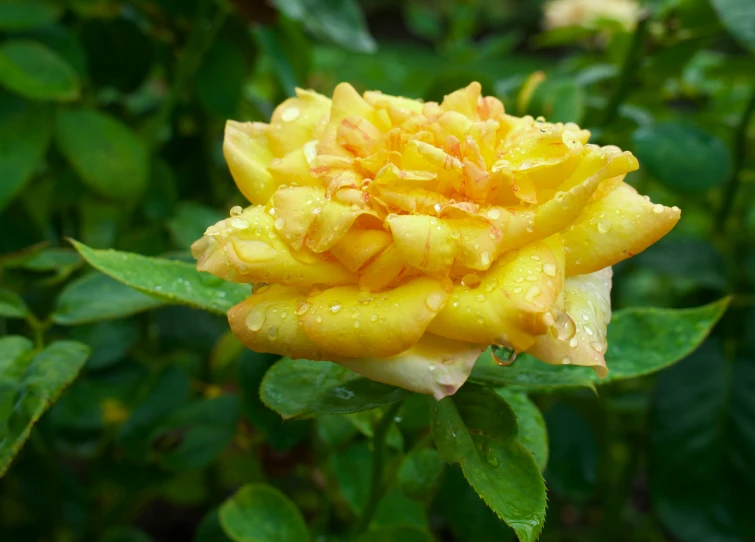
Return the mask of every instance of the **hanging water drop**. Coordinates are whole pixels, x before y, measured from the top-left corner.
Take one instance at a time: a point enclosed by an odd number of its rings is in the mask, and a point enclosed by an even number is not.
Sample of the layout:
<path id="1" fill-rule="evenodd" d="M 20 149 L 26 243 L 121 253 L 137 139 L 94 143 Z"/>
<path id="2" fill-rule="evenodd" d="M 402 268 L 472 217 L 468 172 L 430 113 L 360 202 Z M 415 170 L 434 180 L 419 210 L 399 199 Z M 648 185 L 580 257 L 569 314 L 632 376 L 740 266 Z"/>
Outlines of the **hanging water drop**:
<path id="1" fill-rule="evenodd" d="M 504 345 L 492 345 L 491 349 L 493 357 L 497 364 L 501 366 L 507 366 L 512 364 L 515 360 L 517 356 L 517 352 L 513 347 Z"/>

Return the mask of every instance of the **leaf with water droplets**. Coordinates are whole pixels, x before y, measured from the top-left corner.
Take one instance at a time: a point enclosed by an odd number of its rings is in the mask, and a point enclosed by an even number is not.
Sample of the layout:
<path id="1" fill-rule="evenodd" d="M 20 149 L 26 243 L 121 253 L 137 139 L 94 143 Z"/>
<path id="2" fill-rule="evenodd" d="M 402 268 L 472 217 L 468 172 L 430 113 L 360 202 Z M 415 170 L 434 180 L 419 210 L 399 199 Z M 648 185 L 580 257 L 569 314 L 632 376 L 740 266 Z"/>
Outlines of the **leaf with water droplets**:
<path id="1" fill-rule="evenodd" d="M 399 401 L 407 397 L 411 392 L 364 378 L 343 367 L 326 361 L 295 360 L 284 358 L 279 361 L 266 373 L 260 388 L 260 396 L 266 405 L 277 412 L 285 419 L 310 417 L 323 414 L 342 414 L 363 411 Z"/>
<path id="2" fill-rule="evenodd" d="M 433 400 L 428 401 L 432 417 L 432 433 L 441 456 L 449 463 L 459 463 L 467 480 L 489 507 L 514 530 L 521 541 L 533 541 L 537 539 L 545 520 L 546 495 L 544 482 L 532 453 L 517 440 L 518 427 L 516 414 L 504 399 L 491 390 L 472 384 L 467 384 L 454 395 L 437 402 Z"/>
<path id="3" fill-rule="evenodd" d="M 472 373 L 471 380 L 497 386 L 513 386 L 530 389 L 588 387 L 642 376 L 656 372 L 684 358 L 699 346 L 724 313 L 731 299 L 726 297 L 708 305 L 684 309 L 669 309 L 646 307 L 628 308 L 616 312 L 608 328 L 608 347 L 606 358 L 609 371 L 605 378 L 598 378 L 591 368 L 585 367 L 548 365 L 526 354 L 521 354 L 511 366 L 501 367 L 495 363 L 489 350 L 478 359 Z"/>
<path id="4" fill-rule="evenodd" d="M 240 302 L 251 293 L 248 285 L 231 283 L 202 272 L 197 271 L 194 265 L 184 262 L 112 250 L 102 250 L 94 249 L 74 240 L 70 240 L 76 249 L 88 263 L 101 272 L 135 289 L 172 303 L 183 304 L 220 314 L 224 314 L 234 305 Z"/>
<path id="5" fill-rule="evenodd" d="M 19 450 L 29 436 L 32 427 L 57 398 L 62 391 L 76 376 L 84 364 L 89 353 L 89 348 L 84 344 L 74 341 L 60 341 L 52 343 L 42 351 L 34 352 L 32 343 L 28 339 L 18 336 L 7 336 L 0 339 L 0 477 L 5 472 L 14 456 Z"/>

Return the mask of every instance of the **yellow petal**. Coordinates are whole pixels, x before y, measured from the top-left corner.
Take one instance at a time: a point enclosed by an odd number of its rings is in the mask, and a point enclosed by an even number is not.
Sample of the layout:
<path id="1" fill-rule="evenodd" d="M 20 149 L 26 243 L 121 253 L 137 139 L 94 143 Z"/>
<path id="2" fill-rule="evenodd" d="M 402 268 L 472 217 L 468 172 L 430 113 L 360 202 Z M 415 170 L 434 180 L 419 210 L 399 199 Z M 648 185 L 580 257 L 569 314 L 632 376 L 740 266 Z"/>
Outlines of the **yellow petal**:
<path id="1" fill-rule="evenodd" d="M 563 249 L 558 235 L 509 253 L 495 262 L 487 272 L 477 275 L 471 274 L 462 278 L 460 285 L 456 285 L 446 306 L 430 324 L 428 331 L 448 338 L 480 344 L 497 344 L 510 346 L 520 351 L 529 348 L 534 340 L 532 336 L 545 331 L 544 317 L 552 308 L 561 290 L 563 282 Z"/>
<path id="2" fill-rule="evenodd" d="M 419 270 L 409 265 L 403 258 L 401 253 L 398 249 L 395 244 L 391 243 L 374 259 L 367 264 L 359 273 L 359 286 L 374 290 L 382 290 L 392 286 L 401 281 L 418 276 L 422 273 Z"/>
<path id="3" fill-rule="evenodd" d="M 471 83 L 466 87 L 453 92 L 445 96 L 443 101 L 440 106 L 444 111 L 455 111 L 461 113 L 471 120 L 479 120 L 477 109 L 478 101 L 481 96 L 481 87 L 480 83 L 475 81 Z"/>
<path id="4" fill-rule="evenodd" d="M 677 207 L 669 208 L 659 204 L 654 204 L 646 197 L 639 195 L 633 187 L 623 182 L 604 197 L 587 205 L 571 227 L 563 232 L 564 243 L 566 252 L 566 268 L 568 276 L 590 273 L 615 264 L 644 250 L 671 230 L 680 218 L 681 211 Z"/>
<path id="5" fill-rule="evenodd" d="M 607 373 L 604 355 L 607 345 L 607 327 L 611 317 L 610 293 L 612 272 L 610 267 L 593 273 L 566 278 L 564 286 L 564 312 L 555 311 L 554 323 L 547 333 L 536 338 L 536 342 L 527 352 L 549 364 L 570 364 L 593 367 L 598 377 L 604 377 Z"/>
<path id="6" fill-rule="evenodd" d="M 278 159 L 273 159 L 269 165 L 268 170 L 275 182 L 276 186 L 284 185 L 285 186 L 321 186 L 321 181 L 313 176 L 310 169 L 314 161 L 314 157 L 315 147 L 307 143 L 304 148 L 295 150 Z"/>
<path id="7" fill-rule="evenodd" d="M 318 129 L 322 129 L 327 121 L 331 100 L 324 96 L 312 91 L 297 89 L 297 97 L 288 99 L 278 106 L 273 113 L 267 135 L 270 147 L 275 157 L 282 157 L 295 150 L 301 148 L 316 135 Z"/>
<path id="8" fill-rule="evenodd" d="M 252 204 L 262 204 L 268 200 L 277 186 L 272 176 L 266 169 L 273 157 L 265 136 L 269 126 L 259 123 L 242 123 L 229 120 L 226 124 L 223 146 L 223 153 L 232 175 L 240 191 Z"/>
<path id="9" fill-rule="evenodd" d="M 467 379 L 476 360 L 485 348 L 464 342 L 454 341 L 426 333 L 416 344 L 409 349 L 394 356 L 382 359 L 371 357 L 341 360 L 338 363 L 370 379 L 407 389 L 419 393 L 432 395 L 438 400 L 455 393 Z"/>
<path id="10" fill-rule="evenodd" d="M 205 237 L 213 240 L 198 240 L 192 247 L 193 256 L 198 259 L 197 268 L 236 282 L 258 283 L 262 282 L 296 286 L 308 286 L 316 284 L 332 285 L 355 284 L 357 277 L 336 261 L 332 261 L 306 250 L 294 251 L 283 242 L 276 228 L 277 219 L 271 216 L 260 206 L 247 208 L 241 215 L 221 221 L 207 230 Z M 229 269 L 233 269 L 236 275 L 229 277 Z"/>
<path id="11" fill-rule="evenodd" d="M 345 267 L 351 271 L 357 271 L 362 268 L 365 264 L 391 244 L 391 235 L 382 230 L 364 230 L 352 229 L 345 233 L 343 237 L 330 249 L 330 253 L 338 259 Z"/>
<path id="12" fill-rule="evenodd" d="M 308 299 L 312 307 L 301 318 L 305 331 L 310 338 L 323 349 L 345 357 L 363 357 L 368 356 L 379 358 L 393 356 L 413 346 L 423 334 L 428 324 L 445 305 L 448 294 L 441 282 L 425 277 L 421 277 L 388 291 L 371 293 L 356 287 L 340 287 L 330 288 Z"/>
<path id="13" fill-rule="evenodd" d="M 441 273 L 449 271 L 454 262 L 457 251 L 457 241 L 452 237 L 453 229 L 444 221 L 428 215 L 389 215 L 386 220 L 392 234 L 395 245 L 404 260 L 417 269 L 430 273 Z"/>
<path id="14" fill-rule="evenodd" d="M 270 285 L 264 287 L 242 302 L 229 310 L 228 317 L 231 329 L 238 339 L 247 347 L 256 352 L 277 354 L 290 357 L 316 360 L 336 358 L 332 355 L 326 354 L 305 334 L 299 320 L 298 314 L 307 308 L 304 296 L 299 290 L 278 285 Z"/>

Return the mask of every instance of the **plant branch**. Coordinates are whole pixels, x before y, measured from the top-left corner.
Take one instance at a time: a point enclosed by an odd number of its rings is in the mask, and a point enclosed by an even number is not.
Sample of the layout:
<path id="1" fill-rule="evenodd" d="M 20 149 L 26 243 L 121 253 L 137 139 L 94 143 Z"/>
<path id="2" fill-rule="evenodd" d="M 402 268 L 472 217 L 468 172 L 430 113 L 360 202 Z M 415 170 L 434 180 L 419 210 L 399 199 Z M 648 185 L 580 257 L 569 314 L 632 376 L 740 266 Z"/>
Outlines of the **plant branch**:
<path id="1" fill-rule="evenodd" d="M 733 148 L 734 154 L 732 172 L 728 184 L 726 185 L 723 200 L 717 217 L 716 226 L 717 233 L 723 232 L 726 224 L 726 220 L 730 213 L 733 205 L 736 194 L 741 183 L 741 170 L 745 158 L 747 142 L 747 130 L 750 122 L 755 111 L 755 88 L 753 91 L 746 105 L 737 127 L 734 135 Z"/>
<path id="2" fill-rule="evenodd" d="M 638 18 L 637 25 L 633 34 L 632 39 L 623 62 L 618 82 L 606 106 L 605 112 L 602 121 L 599 126 L 603 127 L 612 123 L 616 117 L 620 106 L 624 101 L 629 91 L 629 86 L 642 58 L 645 40 L 651 15 L 649 10 L 644 10 Z"/>
<path id="3" fill-rule="evenodd" d="M 402 402 L 397 402 L 390 406 L 379 422 L 374 431 L 373 443 L 374 447 L 371 473 L 370 492 L 368 500 L 364 508 L 354 531 L 354 537 L 355 537 L 366 531 L 377 509 L 379 503 L 386 489 L 383 483 L 383 456 L 385 449 L 385 439 L 389 428 L 395 417 L 402 405 Z"/>

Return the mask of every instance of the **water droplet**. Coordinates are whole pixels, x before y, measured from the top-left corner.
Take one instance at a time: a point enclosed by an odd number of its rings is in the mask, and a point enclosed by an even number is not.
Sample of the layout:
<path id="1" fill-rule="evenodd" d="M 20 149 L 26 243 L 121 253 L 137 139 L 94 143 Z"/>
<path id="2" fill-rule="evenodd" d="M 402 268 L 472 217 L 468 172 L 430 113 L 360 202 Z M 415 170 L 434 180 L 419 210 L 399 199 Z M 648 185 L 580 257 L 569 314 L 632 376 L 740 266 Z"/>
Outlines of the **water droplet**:
<path id="1" fill-rule="evenodd" d="M 578 341 L 576 337 L 572 337 L 569 342 L 569 346 L 573 348 L 577 347 L 578 343 Z"/>
<path id="2" fill-rule="evenodd" d="M 486 454 L 485 459 L 486 457 L 486 461 L 491 467 L 495 468 L 499 466 L 499 461 L 495 454 L 495 452 L 491 449 L 489 449 Z"/>
<path id="3" fill-rule="evenodd" d="M 452 357 L 449 355 L 447 354 L 442 356 L 441 360 L 443 364 L 448 364 L 452 361 Z"/>
<path id="4" fill-rule="evenodd" d="M 557 272 L 557 267 L 555 264 L 551 263 L 547 263 L 542 266 L 543 273 L 551 277 L 555 277 Z"/>
<path id="5" fill-rule="evenodd" d="M 538 255 L 534 254 L 530 256 L 531 259 L 535 261 L 540 261 L 541 259 L 542 258 Z"/>
<path id="6" fill-rule="evenodd" d="M 249 330 L 254 332 L 259 331 L 262 327 L 264 323 L 265 319 L 265 309 L 261 307 L 256 307 L 246 316 L 246 324 Z"/>
<path id="7" fill-rule="evenodd" d="M 604 346 L 601 342 L 595 341 L 591 341 L 589 344 L 594 350 L 600 353 L 604 353 Z"/>
<path id="8" fill-rule="evenodd" d="M 542 293 L 540 288 L 537 286 L 532 286 L 527 292 L 525 295 L 525 300 L 531 302 Z"/>
<path id="9" fill-rule="evenodd" d="M 305 301 L 300 303 L 299 303 L 295 311 L 297 315 L 302 315 L 306 313 L 309 309 L 311 305 L 307 302 Z"/>
<path id="10" fill-rule="evenodd" d="M 501 366 L 507 366 L 512 364 L 515 360 L 517 356 L 517 353 L 513 347 L 506 345 L 492 345 L 491 349 L 493 357 L 497 364 Z"/>
<path id="11" fill-rule="evenodd" d="M 483 251 L 480 256 L 481 261 L 482 265 L 486 267 L 490 265 L 491 261 L 489 253 L 487 251 Z"/>
<path id="12" fill-rule="evenodd" d="M 370 321 L 374 322 L 377 321 L 378 318 L 376 314 L 374 314 L 370 317 Z"/>
<path id="13" fill-rule="evenodd" d="M 312 210 L 312 214 L 317 215 L 321 212 L 321 208 L 317 207 Z"/>
<path id="14" fill-rule="evenodd" d="M 481 280 L 479 276 L 473 273 L 470 273 L 463 276 L 461 280 L 462 285 L 468 288 L 475 288 L 480 285 Z"/>
<path id="15" fill-rule="evenodd" d="M 300 114 L 300 110 L 296 107 L 291 107 L 282 112 L 281 117 L 282 122 L 291 122 L 299 118 Z"/>
<path id="16" fill-rule="evenodd" d="M 322 316 L 318 315 L 316 318 L 316 322 L 319 324 L 323 322 Z"/>
<path id="17" fill-rule="evenodd" d="M 663 213 L 664 210 L 664 206 L 661 204 L 655 204 L 653 207 L 653 212 L 657 214 L 659 214 Z"/>
<path id="18" fill-rule="evenodd" d="M 434 312 L 439 311 L 443 305 L 445 298 L 441 293 L 435 293 L 429 294 L 425 300 L 425 304 L 427 308 Z"/>
<path id="19" fill-rule="evenodd" d="M 355 329 L 360 327 L 360 322 L 359 320 L 355 320 L 353 326 Z"/>
<path id="20" fill-rule="evenodd" d="M 342 306 L 340 302 L 334 301 L 329 305 L 329 310 L 333 313 L 337 313 L 341 310 Z"/>
<path id="21" fill-rule="evenodd" d="M 484 294 L 478 294 L 476 297 L 477 300 L 480 301 L 484 301 L 485 299 L 485 298 Z"/>
<path id="22" fill-rule="evenodd" d="M 500 210 L 496 208 L 491 208 L 493 209 L 488 210 L 487 215 L 490 219 L 495 220 L 499 219 L 501 215 L 501 214 Z"/>
<path id="23" fill-rule="evenodd" d="M 585 325 L 584 327 L 584 331 L 589 335 L 591 336 L 593 335 L 593 331 L 592 330 L 589 326 Z"/>
<path id="24" fill-rule="evenodd" d="M 240 206 L 233 206 L 230 210 L 230 216 L 233 217 L 241 215 L 244 209 Z"/>
<path id="25" fill-rule="evenodd" d="M 267 333 L 268 337 L 270 340 L 274 340 L 277 336 L 278 328 L 275 326 L 273 326 L 269 328 Z"/>
<path id="26" fill-rule="evenodd" d="M 430 364 L 428 368 L 429 370 L 430 371 L 435 371 L 436 367 L 437 366 L 431 364 L 431 366 Z"/>
<path id="27" fill-rule="evenodd" d="M 242 218 L 235 217 L 230 220 L 230 224 L 233 228 L 241 230 L 247 229 L 249 226 L 249 222 L 246 220 Z"/>
<path id="28" fill-rule="evenodd" d="M 562 364 L 567 365 L 571 364 L 572 363 L 572 359 L 568 356 L 567 356 L 562 359 Z"/>
<path id="29" fill-rule="evenodd" d="M 286 222 L 284 218 L 277 218 L 274 223 L 274 226 L 276 230 L 282 230 L 285 226 Z"/>
<path id="30" fill-rule="evenodd" d="M 599 220 L 597 223 L 597 229 L 599 233 L 608 233 L 612 228 L 612 226 L 610 222 L 603 220 Z"/>
<path id="31" fill-rule="evenodd" d="M 576 326 L 572 318 L 567 313 L 559 311 L 557 315 L 555 324 L 553 328 L 558 339 L 565 341 L 573 338 L 576 332 Z"/>

